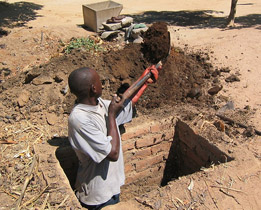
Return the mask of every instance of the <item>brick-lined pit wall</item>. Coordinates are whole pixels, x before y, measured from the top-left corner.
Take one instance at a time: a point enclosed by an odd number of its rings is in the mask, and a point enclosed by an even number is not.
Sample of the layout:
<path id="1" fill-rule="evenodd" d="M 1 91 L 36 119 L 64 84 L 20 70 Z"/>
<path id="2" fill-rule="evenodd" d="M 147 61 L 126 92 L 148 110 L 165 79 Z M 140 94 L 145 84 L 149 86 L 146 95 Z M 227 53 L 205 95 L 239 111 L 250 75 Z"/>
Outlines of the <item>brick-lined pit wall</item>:
<path id="1" fill-rule="evenodd" d="M 170 148 L 173 141 L 174 131 L 176 120 L 173 116 L 159 121 L 151 121 L 143 122 L 136 124 L 134 122 L 127 126 L 124 134 L 122 134 L 122 144 L 124 156 L 125 166 L 125 172 L 126 178 L 125 185 L 122 189 L 123 198 L 124 200 L 126 194 L 130 194 L 134 195 L 146 192 L 160 185 L 163 175 Z"/>
<path id="2" fill-rule="evenodd" d="M 122 188 L 122 200 L 130 199 L 150 191 L 158 187 L 166 185 L 168 181 L 189 174 L 199 171 L 201 167 L 207 167 L 213 164 L 219 164 L 233 159 L 202 137 L 198 135 L 185 123 L 174 117 L 169 117 L 156 121 L 152 120 L 148 118 L 144 121 L 140 121 L 134 119 L 132 123 L 125 125 L 125 131 L 122 135 L 122 144 L 124 156 L 126 180 L 125 184 Z M 77 159 L 71 147 L 67 145 L 66 147 L 57 148 L 56 156 L 60 163 L 72 186 L 77 172 Z"/>
<path id="3" fill-rule="evenodd" d="M 201 167 L 208 167 L 212 164 L 217 164 L 226 162 L 232 160 L 228 155 L 221 151 L 215 146 L 211 144 L 204 138 L 198 135 L 185 123 L 172 117 L 156 122 L 144 122 L 130 127 L 126 129 L 126 133 L 122 134 L 122 140 L 125 163 L 125 167 L 126 181 L 125 185 L 122 189 L 123 199 L 127 199 L 131 197 L 135 196 L 165 185 L 174 178 L 190 174 L 200 170 Z"/>

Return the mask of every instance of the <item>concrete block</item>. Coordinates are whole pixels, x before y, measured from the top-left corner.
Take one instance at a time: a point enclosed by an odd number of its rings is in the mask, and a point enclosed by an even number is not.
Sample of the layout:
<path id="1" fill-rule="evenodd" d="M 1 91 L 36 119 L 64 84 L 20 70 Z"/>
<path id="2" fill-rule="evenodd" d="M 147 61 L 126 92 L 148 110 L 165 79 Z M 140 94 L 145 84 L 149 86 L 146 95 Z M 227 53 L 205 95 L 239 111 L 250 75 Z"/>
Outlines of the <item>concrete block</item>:
<path id="1" fill-rule="evenodd" d="M 148 27 L 143 28 L 133 29 L 131 33 L 132 38 L 134 39 L 138 38 L 141 34 L 142 33 L 148 30 Z"/>
<path id="2" fill-rule="evenodd" d="M 102 24 L 105 30 L 110 31 L 114 31 L 122 28 L 122 27 L 121 23 L 110 23 L 108 24 L 106 22 L 102 23 Z"/>
<path id="3" fill-rule="evenodd" d="M 82 5 L 83 11 L 84 25 L 88 27 L 94 31 L 97 32 L 99 31 L 99 27 L 102 26 L 102 23 L 107 20 L 114 16 L 115 17 L 119 15 L 123 7 L 123 5 L 112 1 L 103 1 L 105 2 L 101 2 L 90 4 Z"/>
<path id="4" fill-rule="evenodd" d="M 101 34 L 101 39 L 106 39 L 110 37 L 111 36 L 118 34 L 120 31 L 106 31 Z"/>
<path id="5" fill-rule="evenodd" d="M 126 17 L 122 19 L 121 24 L 123 28 L 125 27 L 129 27 L 133 22 L 133 18 L 131 17 Z"/>

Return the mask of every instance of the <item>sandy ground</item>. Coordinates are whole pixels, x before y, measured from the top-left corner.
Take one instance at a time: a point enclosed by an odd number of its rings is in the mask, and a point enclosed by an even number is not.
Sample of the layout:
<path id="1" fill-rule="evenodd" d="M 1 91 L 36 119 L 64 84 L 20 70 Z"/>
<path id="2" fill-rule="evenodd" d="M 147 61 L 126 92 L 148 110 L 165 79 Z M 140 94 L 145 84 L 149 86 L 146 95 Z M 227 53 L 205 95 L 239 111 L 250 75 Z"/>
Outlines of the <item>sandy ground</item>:
<path id="1" fill-rule="evenodd" d="M 261 86 L 259 83 L 261 76 L 261 71 L 259 67 L 261 63 L 261 44 L 260 40 L 261 30 L 261 4 L 260 0 L 239 0 L 237 9 L 236 22 L 236 27 L 228 29 L 222 27 L 226 17 L 229 13 L 230 7 L 230 1 L 226 0 L 199 0 L 181 1 L 183 0 L 140 1 L 114 0 L 124 5 L 122 14 L 127 14 L 134 15 L 141 20 L 148 21 L 147 16 L 154 14 L 154 18 L 149 21 L 166 20 L 172 23 L 170 27 L 172 42 L 175 46 L 178 46 L 187 51 L 194 51 L 199 50 L 208 53 L 214 66 L 221 67 L 229 67 L 232 73 L 238 74 L 241 82 L 228 83 L 224 83 L 222 93 L 234 102 L 236 108 L 242 109 L 246 106 L 249 106 L 256 111 L 249 122 L 249 125 L 253 125 L 261 131 Z M 35 0 L 29 4 L 40 8 L 30 14 L 32 18 L 23 27 L 3 28 L 11 32 L 8 36 L 0 38 L 0 45 L 6 45 L 2 50 L 0 47 L 0 69 L 8 67 L 15 75 L 15 71 L 23 71 L 35 65 L 46 62 L 52 57 L 59 55 L 58 41 L 67 42 L 72 37 L 87 36 L 94 33 L 85 30 L 80 26 L 83 24 L 82 9 L 82 4 L 96 2 L 98 1 L 68 0 L 55 1 L 47 0 Z M 205 21 L 204 16 L 197 16 L 204 11 L 216 17 L 216 20 Z M 245 209 L 255 209 L 260 205 L 256 203 Z M 261 144 L 251 145 L 259 152 Z M 19 1 L 9 0 L 8 3 L 15 3 Z M 186 20 L 187 15 L 191 17 L 191 20 Z M 247 170 L 246 162 L 243 169 Z M 260 160 L 256 165 L 260 167 Z M 258 142 L 261 138 L 256 137 Z M 178 20 L 183 20 L 182 24 Z M 193 18 L 199 21 L 193 21 Z M 252 170 L 260 170 L 257 168 Z"/>

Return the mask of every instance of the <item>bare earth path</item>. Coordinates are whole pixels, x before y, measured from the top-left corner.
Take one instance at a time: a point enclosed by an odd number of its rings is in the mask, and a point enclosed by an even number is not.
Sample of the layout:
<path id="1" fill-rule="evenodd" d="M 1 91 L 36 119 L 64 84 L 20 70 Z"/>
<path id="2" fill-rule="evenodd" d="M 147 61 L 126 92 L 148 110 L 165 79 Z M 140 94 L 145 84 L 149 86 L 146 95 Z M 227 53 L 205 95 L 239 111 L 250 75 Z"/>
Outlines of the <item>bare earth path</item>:
<path id="1" fill-rule="evenodd" d="M 234 102 L 236 108 L 242 109 L 247 106 L 256 111 L 248 123 L 261 131 L 261 87 L 260 83 L 261 73 L 261 43 L 260 39 L 261 35 L 261 0 L 238 0 L 236 19 L 236 28 L 222 28 L 226 18 L 229 13 L 230 5 L 230 1 L 226 0 L 196 0 L 184 1 L 180 0 L 142 1 L 134 0 L 130 1 L 126 0 L 114 0 L 124 5 L 122 14 L 132 15 L 141 22 L 149 23 L 160 20 L 169 22 L 172 42 L 175 46 L 180 47 L 186 51 L 195 51 L 199 50 L 209 54 L 213 65 L 219 67 L 230 67 L 231 73 L 239 75 L 240 82 L 227 83 L 223 83 L 222 94 L 226 96 Z M 24 2 L 20 13 L 20 17 L 24 17 L 24 25 L 20 27 L 8 28 L 0 21 L 0 26 L 11 33 L 7 36 L 0 37 L 0 69 L 5 68 L 10 69 L 14 74 L 18 71 L 24 71 L 32 66 L 47 62 L 51 57 L 58 56 L 62 48 L 59 43 L 69 41 L 71 37 L 76 37 L 87 36 L 94 33 L 86 30 L 79 26 L 83 24 L 82 9 L 82 4 L 97 2 L 92 0 L 88 1 L 80 0 L 62 0 L 58 1 L 48 0 L 35 0 L 28 3 L 26 8 Z M 260 171 L 260 136 L 256 136 L 254 144 L 250 146 L 250 150 L 255 149 L 258 158 L 256 159 L 255 168 L 248 167 L 252 162 L 245 162 L 241 169 L 255 173 Z M 257 198 L 260 193 L 260 172 L 259 175 L 259 185 L 257 181 L 249 185 L 249 190 L 254 190 L 257 197 L 252 197 L 247 200 L 239 200 L 250 204 L 244 209 L 256 209 L 260 208 L 260 202 Z M 16 18 L 17 13 L 14 11 L 7 16 Z M 14 4 L 20 1 L 7 0 L 9 4 Z M 30 14 L 23 11 L 29 11 L 28 8 L 34 8 Z M 209 18 L 211 14 L 216 18 Z M 225 203 L 222 209 L 226 209 Z"/>

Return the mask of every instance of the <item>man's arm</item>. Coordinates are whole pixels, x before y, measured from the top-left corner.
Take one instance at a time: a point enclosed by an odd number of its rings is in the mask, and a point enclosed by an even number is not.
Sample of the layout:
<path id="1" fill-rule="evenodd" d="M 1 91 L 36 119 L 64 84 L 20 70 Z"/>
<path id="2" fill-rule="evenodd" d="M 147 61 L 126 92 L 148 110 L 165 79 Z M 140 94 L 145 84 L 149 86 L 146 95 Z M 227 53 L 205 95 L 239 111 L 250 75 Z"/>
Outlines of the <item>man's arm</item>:
<path id="1" fill-rule="evenodd" d="M 118 101 L 117 103 L 117 96 L 114 96 L 109 106 L 108 115 L 108 122 L 107 135 L 112 137 L 111 144 L 111 150 L 107 157 L 110 161 L 117 161 L 119 156 L 120 146 L 120 138 L 116 121 L 116 118 L 119 112 L 122 110 L 124 101 Z"/>

